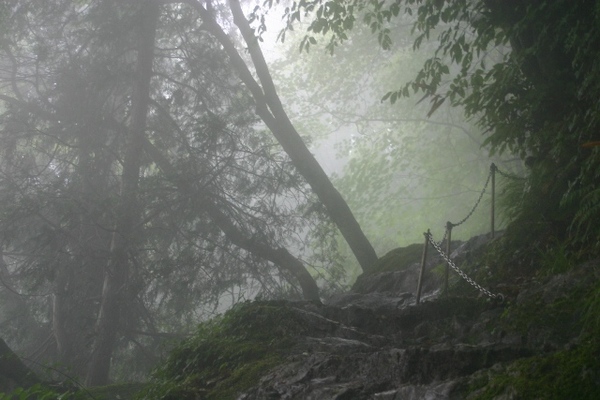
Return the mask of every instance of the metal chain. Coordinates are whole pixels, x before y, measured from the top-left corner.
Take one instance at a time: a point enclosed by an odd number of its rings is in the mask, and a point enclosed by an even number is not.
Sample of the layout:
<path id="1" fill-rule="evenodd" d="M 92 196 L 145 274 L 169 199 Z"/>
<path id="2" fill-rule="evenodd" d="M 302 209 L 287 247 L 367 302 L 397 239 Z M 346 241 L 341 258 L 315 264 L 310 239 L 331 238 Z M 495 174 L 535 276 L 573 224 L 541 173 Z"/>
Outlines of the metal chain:
<path id="1" fill-rule="evenodd" d="M 461 270 L 459 269 L 449 257 L 433 239 L 432 234 L 426 231 L 425 235 L 429 241 L 438 252 L 453 269 L 465 280 L 470 284 L 483 293 L 489 297 L 498 299 L 503 302 L 505 297 L 501 293 L 495 294 L 484 288 L 469 277 Z"/>
<path id="2" fill-rule="evenodd" d="M 482 191 L 481 192 L 477 201 L 472 209 L 464 219 L 457 223 L 452 223 L 452 226 L 455 227 L 460 225 L 467 221 L 472 215 L 478 206 L 486 190 L 491 178 L 492 174 L 492 169 L 490 169 L 490 173 L 488 175 L 486 182 Z"/>
<path id="3" fill-rule="evenodd" d="M 438 246 L 440 246 L 441 248 L 441 246 L 446 240 L 449 232 L 448 229 L 445 229 L 444 231 L 444 235 L 442 239 L 438 242 L 437 241 Z"/>

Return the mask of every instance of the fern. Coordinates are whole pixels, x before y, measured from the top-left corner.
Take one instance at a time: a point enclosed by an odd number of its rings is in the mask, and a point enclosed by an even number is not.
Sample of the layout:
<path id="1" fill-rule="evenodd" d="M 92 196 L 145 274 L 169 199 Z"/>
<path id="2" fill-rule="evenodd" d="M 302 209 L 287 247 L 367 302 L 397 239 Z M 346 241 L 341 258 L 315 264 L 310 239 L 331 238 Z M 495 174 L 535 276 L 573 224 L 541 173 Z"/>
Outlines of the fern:
<path id="1" fill-rule="evenodd" d="M 600 188 L 595 188 L 591 189 L 587 189 L 585 194 L 578 193 L 581 197 L 573 222 L 571 226 L 573 230 L 575 238 L 580 242 L 584 243 L 592 241 L 598 241 L 600 238 L 600 228 L 597 223 L 600 217 Z"/>

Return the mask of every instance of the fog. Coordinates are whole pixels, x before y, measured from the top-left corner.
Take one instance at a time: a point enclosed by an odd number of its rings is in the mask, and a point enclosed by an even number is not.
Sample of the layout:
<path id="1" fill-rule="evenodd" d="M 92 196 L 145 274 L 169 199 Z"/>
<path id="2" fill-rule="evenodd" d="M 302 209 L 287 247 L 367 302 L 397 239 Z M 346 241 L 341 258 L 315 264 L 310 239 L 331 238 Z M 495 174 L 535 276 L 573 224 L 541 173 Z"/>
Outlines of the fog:
<path id="1" fill-rule="evenodd" d="M 301 23 L 287 31 L 285 42 L 278 41 L 283 9 L 277 6 L 268 12 L 259 48 L 255 36 L 261 13 L 251 26 L 237 3 L 194 2 L 179 4 L 154 2 L 23 2 L 2 8 L 5 26 L 0 57 L 0 168 L 1 334 L 10 346 L 42 363 L 60 364 L 90 386 L 120 379 L 142 379 L 170 345 L 165 338 L 184 338 L 194 330 L 198 322 L 222 313 L 234 304 L 253 299 L 302 299 L 316 302 L 348 288 L 358 275 L 391 249 L 422 241 L 427 228 L 440 241 L 447 221 L 456 222 L 468 215 L 481 195 L 492 161 L 508 171 L 521 167 L 508 156 L 490 158 L 476 124 L 477 116 L 467 121 L 461 109 L 412 96 L 381 100 L 388 92 L 402 89 L 418 72 L 437 44 L 431 42 L 414 51 L 410 17 L 399 18 L 390 25 L 392 46 L 385 51 L 368 27 L 358 24 L 331 54 L 325 49 L 328 37 L 318 37 L 299 53 L 307 28 Z M 489 230 L 489 193 L 484 193 L 478 209 L 452 236 L 460 239 Z M 256 2 L 244 2 L 248 14 Z"/>
<path id="2" fill-rule="evenodd" d="M 428 117 L 431 103 L 412 97 L 397 100 L 395 104 L 381 100 L 387 91 L 400 89 L 414 77 L 435 44 L 427 44 L 417 51 L 412 50 L 413 38 L 410 32 L 413 22 L 410 18 L 400 18 L 394 28 L 394 47 L 389 51 L 382 50 L 375 35 L 371 35 L 365 27 L 357 27 L 346 43 L 339 45 L 332 55 L 324 48 L 328 38 L 323 38 L 307 52 L 298 52 L 299 44 L 306 33 L 304 25 L 286 34 L 285 42 L 277 41 L 279 31 L 277 11 L 268 22 L 277 29 L 268 30 L 261 45 L 268 55 L 280 94 L 294 122 L 311 142 L 311 151 L 345 197 L 380 256 L 393 248 L 421 241 L 423 232 L 430 228 L 434 236 L 441 239 L 447 221 L 456 222 L 463 219 L 474 207 L 485 184 L 492 161 L 508 171 L 522 171 L 521 161 L 509 154 L 491 157 L 483 146 L 483 136 L 476 124 L 476 116 L 466 121 L 463 111 L 445 104 Z M 453 233 L 453 238 L 462 239 L 490 231 L 490 191 L 489 187 L 472 217 Z M 352 256 L 347 253 L 346 262 L 353 266 Z"/>

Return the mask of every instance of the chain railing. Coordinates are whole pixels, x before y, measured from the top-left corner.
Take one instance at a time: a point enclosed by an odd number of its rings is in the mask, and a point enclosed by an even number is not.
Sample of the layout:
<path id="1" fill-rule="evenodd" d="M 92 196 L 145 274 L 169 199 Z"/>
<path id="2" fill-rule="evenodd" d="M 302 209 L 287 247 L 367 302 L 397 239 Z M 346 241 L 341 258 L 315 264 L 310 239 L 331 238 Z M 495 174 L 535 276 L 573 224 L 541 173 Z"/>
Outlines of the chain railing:
<path id="1" fill-rule="evenodd" d="M 499 170 L 493 162 L 490 166 L 490 170 L 484 186 L 475 204 L 466 217 L 456 223 L 447 222 L 444 236 L 441 241 L 435 242 L 429 230 L 425 233 L 425 240 L 417 291 L 417 305 L 420 301 L 420 297 L 423 277 L 427 254 L 427 249 L 429 242 L 433 246 L 447 263 L 446 267 L 444 289 L 446 294 L 448 290 L 448 276 L 450 267 L 454 270 L 464 279 L 470 284 L 489 297 L 503 301 L 504 297 L 502 294 L 494 294 L 477 283 L 466 275 L 463 271 L 458 268 L 450 258 L 450 250 L 452 229 L 463 224 L 472 216 L 479 205 L 488 187 L 491 182 L 491 238 L 495 237 L 495 177 L 496 171 L 505 178 L 514 179 L 525 179 L 525 178 L 512 175 Z M 442 249 L 442 244 L 446 241 L 446 253 Z"/>
<path id="2" fill-rule="evenodd" d="M 429 231 L 425 234 L 427 242 L 431 243 L 436 250 L 448 264 L 454 270 L 466 281 L 471 285 L 487 296 L 493 299 L 504 300 L 504 296 L 500 293 L 495 294 L 486 289 L 480 285 L 467 275 L 466 273 L 456 266 L 456 264 L 451 260 L 449 255 L 441 249 L 441 247 L 434 241 L 432 236 Z"/>
<path id="3" fill-rule="evenodd" d="M 465 222 L 472 216 L 479 205 L 486 191 L 492 177 L 493 177 L 495 169 L 495 164 L 492 163 L 492 165 L 484 186 L 475 204 L 469 213 L 463 219 L 456 223 L 452 223 L 452 227 L 456 227 L 461 225 Z"/>
<path id="4" fill-rule="evenodd" d="M 446 229 L 445 229 L 443 238 L 437 243 L 440 247 L 443 243 L 447 242 L 451 241 L 446 239 L 448 239 L 448 235 L 451 234 L 452 224 L 451 222 L 447 222 Z"/>

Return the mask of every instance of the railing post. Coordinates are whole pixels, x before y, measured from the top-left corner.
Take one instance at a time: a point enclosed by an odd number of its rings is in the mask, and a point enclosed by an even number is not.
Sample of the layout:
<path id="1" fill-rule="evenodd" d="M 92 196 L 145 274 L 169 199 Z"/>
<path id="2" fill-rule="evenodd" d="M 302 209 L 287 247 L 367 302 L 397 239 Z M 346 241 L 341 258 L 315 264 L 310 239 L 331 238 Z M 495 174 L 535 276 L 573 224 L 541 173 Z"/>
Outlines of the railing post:
<path id="1" fill-rule="evenodd" d="M 428 245 L 429 241 L 430 234 L 430 230 L 428 228 L 428 232 L 424 233 L 425 238 L 422 256 L 421 266 L 419 275 L 417 291 L 416 298 L 416 304 L 420 304 L 420 299 L 422 287 L 424 272 L 426 262 Z"/>
<path id="2" fill-rule="evenodd" d="M 495 236 L 495 173 L 497 168 L 495 164 L 496 163 L 492 163 L 490 167 L 491 181 L 491 238 L 493 239 Z"/>
<path id="3" fill-rule="evenodd" d="M 446 225 L 447 236 L 446 247 L 446 253 L 449 257 L 450 255 L 451 243 L 451 237 L 453 225 L 449 220 Z M 448 294 L 449 278 L 449 270 L 450 266 L 448 262 L 446 265 L 445 273 L 444 294 L 446 295 Z"/>

